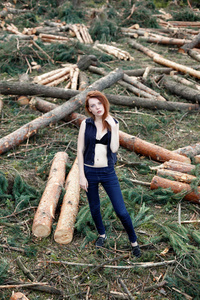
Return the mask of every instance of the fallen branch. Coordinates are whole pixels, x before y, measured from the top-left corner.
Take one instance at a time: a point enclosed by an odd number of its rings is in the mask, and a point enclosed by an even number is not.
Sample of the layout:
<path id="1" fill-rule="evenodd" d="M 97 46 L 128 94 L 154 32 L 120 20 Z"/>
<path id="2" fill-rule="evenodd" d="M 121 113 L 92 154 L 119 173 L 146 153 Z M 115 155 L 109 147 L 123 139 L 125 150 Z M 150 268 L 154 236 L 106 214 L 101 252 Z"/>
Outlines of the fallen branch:
<path id="1" fill-rule="evenodd" d="M 131 296 L 133 295 L 131 294 L 123 280 L 120 278 L 118 278 L 118 280 L 124 290 L 128 296 L 130 300 L 135 300 L 135 297 Z"/>

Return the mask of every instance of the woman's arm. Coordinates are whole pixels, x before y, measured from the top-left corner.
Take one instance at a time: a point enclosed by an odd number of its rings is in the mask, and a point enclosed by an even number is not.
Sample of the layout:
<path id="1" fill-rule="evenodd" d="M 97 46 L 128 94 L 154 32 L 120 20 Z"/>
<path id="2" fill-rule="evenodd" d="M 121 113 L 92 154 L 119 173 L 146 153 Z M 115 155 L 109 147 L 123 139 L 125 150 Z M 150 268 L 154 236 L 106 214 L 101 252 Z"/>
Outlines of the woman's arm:
<path id="1" fill-rule="evenodd" d="M 88 182 L 85 176 L 84 169 L 84 156 L 83 158 L 85 144 L 84 140 L 85 130 L 86 124 L 84 119 L 81 124 L 78 137 L 77 149 L 78 165 L 79 169 L 79 173 L 80 187 L 87 191 L 88 186 Z"/>
<path id="2" fill-rule="evenodd" d="M 111 128 L 111 140 L 110 147 L 112 152 L 115 153 L 118 151 L 119 147 L 119 125 L 118 121 L 117 124 L 114 119 L 109 115 L 108 116 L 105 120 L 107 121 Z"/>

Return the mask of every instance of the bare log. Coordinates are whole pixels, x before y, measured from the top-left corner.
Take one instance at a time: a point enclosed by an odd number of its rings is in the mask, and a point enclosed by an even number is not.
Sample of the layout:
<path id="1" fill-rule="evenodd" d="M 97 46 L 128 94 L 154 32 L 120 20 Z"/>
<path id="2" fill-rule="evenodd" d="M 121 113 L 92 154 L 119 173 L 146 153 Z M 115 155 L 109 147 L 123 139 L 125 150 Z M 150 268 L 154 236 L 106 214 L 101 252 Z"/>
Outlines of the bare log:
<path id="1" fill-rule="evenodd" d="M 29 298 L 27 298 L 24 294 L 20 292 L 16 292 L 16 294 L 13 290 L 10 300 L 29 300 Z"/>
<path id="2" fill-rule="evenodd" d="M 95 48 L 100 49 L 108 53 L 109 54 L 113 55 L 119 59 L 124 60 L 128 60 L 133 61 L 134 59 L 128 52 L 114 46 L 105 44 L 95 44 Z"/>
<path id="3" fill-rule="evenodd" d="M 120 141 L 120 145 L 121 145 L 126 148 L 139 154 L 149 157 L 154 160 L 162 162 L 172 160 L 177 160 L 177 161 L 190 163 L 190 159 L 187 157 L 181 156 L 183 155 L 174 156 L 175 153 L 162 147 L 152 144 L 143 140 L 139 138 L 120 131 L 120 135 L 119 137 Z"/>
<path id="4" fill-rule="evenodd" d="M 166 169 L 180 172 L 190 174 L 195 170 L 195 165 L 189 164 L 191 163 L 185 163 L 183 160 L 182 162 L 171 159 L 172 160 L 167 161 L 163 163 L 162 168 Z"/>
<path id="5" fill-rule="evenodd" d="M 33 221 L 32 230 L 33 234 L 38 237 L 47 237 L 51 232 L 51 227 L 55 212 L 56 208 L 65 179 L 66 169 L 66 164 L 68 157 L 67 153 L 63 152 L 57 152 L 53 160 L 50 171 L 47 183 L 43 194 L 39 204 Z"/>
<path id="6" fill-rule="evenodd" d="M 194 103 L 200 103 L 200 92 L 197 90 L 180 83 L 179 84 L 175 81 L 172 80 L 174 79 L 167 76 L 164 76 L 161 81 L 161 82 L 166 89 L 171 93 L 184 98 Z"/>
<path id="7" fill-rule="evenodd" d="M 166 161 L 174 159 L 175 160 L 190 163 L 190 159 L 186 157 L 181 155 L 177 155 L 172 151 L 168 150 L 156 145 L 147 142 L 140 139 L 136 137 L 120 131 L 119 135 L 120 137 L 120 145 L 130 150 L 140 154 L 144 155 L 153 159 L 157 161 Z M 33 98 L 35 99 L 31 100 L 31 104 L 39 110 L 44 111 L 46 112 L 55 107 L 55 104 L 51 103 L 50 103 L 39 98 Z M 65 121 L 72 121 L 78 126 L 80 126 L 81 122 L 86 118 L 84 115 L 76 114 L 78 113 L 73 113 L 64 118 Z"/>
<path id="8" fill-rule="evenodd" d="M 81 71 L 80 70 L 79 77 L 79 91 L 83 91 L 84 90 L 88 87 L 89 83 L 88 77 L 87 77 L 86 73 L 85 73 Z"/>
<path id="9" fill-rule="evenodd" d="M 195 157 L 194 155 L 194 161 L 196 164 L 200 164 L 200 155 L 196 155 Z"/>
<path id="10" fill-rule="evenodd" d="M 179 48 L 178 52 L 181 53 L 186 53 L 191 49 L 195 48 L 196 47 L 197 49 L 200 44 L 200 32 L 193 40 L 189 42 L 186 42 L 182 45 L 183 46 Z"/>
<path id="11" fill-rule="evenodd" d="M 179 27 L 200 27 L 200 22 L 192 21 L 168 21 L 168 23 L 174 26 Z"/>
<path id="12" fill-rule="evenodd" d="M 153 59 L 154 62 L 161 64 L 174 69 L 181 72 L 186 73 L 199 79 L 200 79 L 200 72 L 190 67 L 185 66 L 166 59 L 160 55 L 153 51 L 149 49 L 134 41 L 130 40 L 129 43 L 132 47 L 140 51 L 141 51 Z"/>
<path id="13" fill-rule="evenodd" d="M 177 75 L 171 75 L 174 80 L 175 78 L 175 82 L 176 81 L 183 84 L 187 86 L 189 86 L 200 91 L 200 85 L 195 83 L 195 82 L 190 81 L 184 78 Z"/>
<path id="14" fill-rule="evenodd" d="M 151 186 L 150 187 L 153 191 L 153 189 L 157 189 L 160 187 L 165 188 L 163 189 L 170 188 L 175 193 L 179 193 L 184 191 L 188 193 L 184 196 L 184 199 L 194 203 L 200 204 L 200 187 L 197 188 L 197 192 L 191 190 L 191 188 L 189 184 L 183 183 L 177 181 L 173 181 L 168 179 L 157 176 L 154 176 L 151 182 Z"/>
<path id="15" fill-rule="evenodd" d="M 75 222 L 78 211 L 79 202 L 80 194 L 79 173 L 77 157 L 67 177 L 65 184 L 65 188 L 66 192 L 64 196 L 60 214 L 56 229 L 54 234 L 54 238 L 57 243 L 62 244 L 69 244 L 72 240 L 73 239 L 74 227 Z"/>
<path id="16" fill-rule="evenodd" d="M 177 181 L 184 182 L 190 184 L 195 178 L 196 180 L 196 176 L 195 176 L 188 174 L 177 171 L 175 171 L 167 169 L 158 169 L 157 171 L 157 175 L 162 177 L 162 176 L 166 177 L 164 176 L 169 176 L 176 180 Z"/>
<path id="17" fill-rule="evenodd" d="M 196 50 L 189 49 L 187 53 L 189 55 L 194 59 L 200 62 L 200 56 L 199 52 L 195 51 Z"/>
<path id="18" fill-rule="evenodd" d="M 3 101 L 4 100 L 0 99 L 0 114 L 1 114 L 3 107 Z"/>
<path id="19" fill-rule="evenodd" d="M 11 149 L 14 145 L 18 145 L 26 139 L 30 137 L 36 133 L 38 129 L 43 128 L 48 125 L 62 119 L 67 115 L 73 112 L 74 110 L 79 108 L 85 102 L 85 98 L 88 92 L 92 90 L 98 90 L 100 91 L 110 86 L 123 77 L 123 70 L 117 69 L 106 76 L 98 80 L 88 87 L 88 88 L 58 107 L 38 118 L 26 124 L 17 130 L 10 134 L 0 139 L 0 154 L 1 154 Z M 66 89 L 61 89 L 64 90 Z"/>
<path id="20" fill-rule="evenodd" d="M 170 74 L 171 70 L 172 72 L 173 70 L 172 68 L 164 67 L 153 67 L 155 68 L 151 68 L 149 72 L 150 73 L 166 74 Z M 124 74 L 126 74 L 130 76 L 143 76 L 143 75 L 146 70 L 146 68 L 142 68 L 140 69 L 124 70 Z"/>
<path id="21" fill-rule="evenodd" d="M 174 150 L 175 153 L 176 151 L 176 153 L 190 157 L 193 157 L 197 155 L 200 155 L 200 143 L 198 143 L 191 145 L 187 146 Z"/>
<path id="22" fill-rule="evenodd" d="M 192 41 L 190 40 L 180 39 L 176 38 L 172 38 L 156 35 L 157 36 L 140 37 L 140 40 L 151 43 L 161 44 L 168 45 L 173 45 L 182 46 L 186 43 L 190 43 Z"/>

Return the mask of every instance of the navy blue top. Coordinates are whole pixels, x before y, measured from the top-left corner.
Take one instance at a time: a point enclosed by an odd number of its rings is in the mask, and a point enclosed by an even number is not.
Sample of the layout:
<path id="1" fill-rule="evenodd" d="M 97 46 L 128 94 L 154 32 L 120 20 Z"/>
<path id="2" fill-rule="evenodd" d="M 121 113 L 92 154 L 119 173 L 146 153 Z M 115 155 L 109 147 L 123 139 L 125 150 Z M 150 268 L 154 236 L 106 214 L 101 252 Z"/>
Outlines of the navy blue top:
<path id="1" fill-rule="evenodd" d="M 87 118 L 86 121 L 85 136 L 85 140 L 84 159 L 84 163 L 88 165 L 94 165 L 95 148 L 96 142 L 96 134 L 97 130 L 93 118 Z M 110 148 L 111 136 L 111 132 L 109 129 L 106 134 L 99 140 L 102 144 L 102 140 L 103 140 L 103 144 L 107 145 L 107 152 L 108 166 L 114 166 L 117 160 L 117 156 L 116 153 L 113 153 Z M 118 122 L 114 119 L 117 124 Z M 98 139 L 97 142 L 98 144 Z M 106 144 L 105 142 L 106 140 Z"/>

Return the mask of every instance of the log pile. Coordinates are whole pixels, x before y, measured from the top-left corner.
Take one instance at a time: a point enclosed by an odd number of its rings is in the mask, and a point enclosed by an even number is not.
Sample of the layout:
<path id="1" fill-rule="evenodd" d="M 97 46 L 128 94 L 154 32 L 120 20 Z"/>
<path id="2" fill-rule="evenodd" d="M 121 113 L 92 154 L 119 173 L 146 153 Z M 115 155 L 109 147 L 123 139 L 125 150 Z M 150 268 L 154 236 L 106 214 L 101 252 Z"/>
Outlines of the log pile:
<path id="1" fill-rule="evenodd" d="M 167 162 L 164 162 L 157 170 L 157 175 L 153 177 L 150 187 L 153 191 L 153 189 L 164 188 L 171 188 L 171 190 L 175 193 L 183 193 L 183 199 L 187 200 L 194 203 L 200 204 L 200 184 L 198 181 L 198 187 L 192 189 L 191 184 L 193 181 L 194 183 L 196 179 L 197 181 L 197 177 L 191 174 L 195 171 L 196 166 L 194 165 L 178 161 L 171 160 Z"/>
<path id="2" fill-rule="evenodd" d="M 134 59 L 134 57 L 133 57 L 126 51 L 118 48 L 112 45 L 110 45 L 97 43 L 93 46 L 96 48 L 108 53 L 108 54 L 112 55 L 121 60 L 128 60 L 133 61 Z"/>

